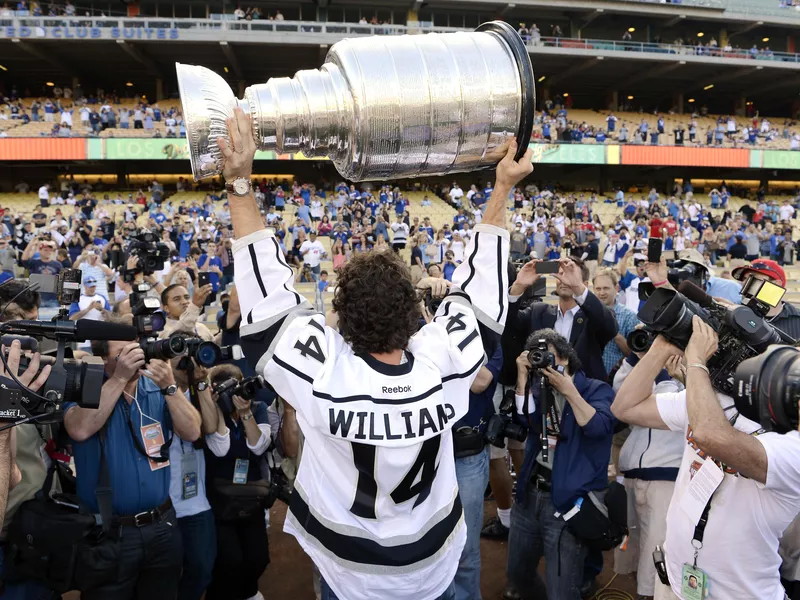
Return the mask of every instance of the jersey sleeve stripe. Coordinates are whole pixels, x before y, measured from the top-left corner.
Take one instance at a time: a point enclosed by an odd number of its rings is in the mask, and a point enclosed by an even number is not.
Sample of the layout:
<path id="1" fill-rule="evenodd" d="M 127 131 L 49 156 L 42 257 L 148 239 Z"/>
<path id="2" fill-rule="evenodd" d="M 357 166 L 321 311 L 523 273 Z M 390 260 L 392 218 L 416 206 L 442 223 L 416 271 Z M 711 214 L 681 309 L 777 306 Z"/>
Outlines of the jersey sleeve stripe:
<path id="1" fill-rule="evenodd" d="M 350 563 L 355 568 L 369 572 L 394 568 L 400 569 L 414 565 L 435 556 L 452 541 L 453 534 L 462 520 L 462 507 L 459 496 L 455 496 L 452 506 L 448 513 L 417 539 L 410 542 L 393 545 L 386 545 L 380 541 L 338 532 L 328 527 L 319 520 L 300 493 L 295 490 L 290 502 L 290 513 L 295 523 L 306 535 L 308 541 L 335 557 L 340 562 Z"/>
<path id="2" fill-rule="evenodd" d="M 255 248 L 252 244 L 248 246 L 249 255 L 251 260 L 254 275 L 259 287 L 263 298 L 267 298 L 267 292 L 261 274 L 258 263 L 257 256 L 255 250 Z"/>
<path id="3" fill-rule="evenodd" d="M 470 274 L 464 282 L 460 287 L 461 290 L 466 292 L 466 288 L 474 277 L 475 275 L 474 259 L 478 252 L 480 234 L 475 233 L 474 238 L 474 246 L 473 251 L 469 258 L 467 262 L 470 269 Z"/>
<path id="4" fill-rule="evenodd" d="M 507 295 L 506 290 L 508 289 L 507 280 L 508 274 L 506 265 L 503 260 L 503 254 L 502 250 L 503 244 L 503 240 L 501 237 L 497 237 L 496 243 L 498 274 L 498 280 L 500 283 L 498 290 L 498 303 L 500 310 L 496 321 L 499 323 L 505 323 L 504 317 L 507 309 Z"/>
<path id="5" fill-rule="evenodd" d="M 313 384 L 313 379 L 309 376 L 295 368 L 289 364 L 285 362 L 276 356 L 273 356 L 272 359 L 275 364 L 281 368 L 289 372 L 293 375 L 309 383 L 309 384 Z"/>
<path id="6" fill-rule="evenodd" d="M 393 398 L 376 398 L 369 395 L 358 395 L 343 397 L 335 397 L 323 392 L 313 391 L 313 396 L 336 403 L 345 403 L 359 401 L 367 401 L 381 405 L 401 405 L 414 403 L 425 399 L 442 389 L 442 385 L 439 384 L 416 396 L 411 397 Z"/>
<path id="7" fill-rule="evenodd" d="M 272 240 L 275 248 L 276 253 L 276 257 L 279 263 L 288 269 L 291 275 L 289 282 L 294 278 L 294 272 L 290 266 L 286 262 L 284 258 L 280 249 L 280 246 L 275 238 L 273 236 Z M 303 300 L 296 290 L 292 289 L 291 291 L 294 295 L 296 299 L 296 303 L 298 306 L 303 303 Z M 284 287 L 288 293 L 290 291 L 288 285 L 284 282 Z"/>
<path id="8" fill-rule="evenodd" d="M 464 378 L 468 377 L 481 367 L 486 361 L 486 357 L 485 355 L 467 371 L 462 373 L 456 373 L 452 374 L 442 377 L 442 384 L 452 380 Z"/>

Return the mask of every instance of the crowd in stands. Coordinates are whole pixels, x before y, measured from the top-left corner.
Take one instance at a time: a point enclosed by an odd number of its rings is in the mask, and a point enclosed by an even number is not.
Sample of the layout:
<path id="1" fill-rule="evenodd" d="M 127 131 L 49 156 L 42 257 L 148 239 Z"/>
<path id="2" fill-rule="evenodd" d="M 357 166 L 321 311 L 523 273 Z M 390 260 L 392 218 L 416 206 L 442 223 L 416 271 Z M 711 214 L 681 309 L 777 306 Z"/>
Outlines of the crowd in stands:
<path id="1" fill-rule="evenodd" d="M 241 317 L 233 275 L 231 215 L 225 192 L 186 197 L 194 186 L 184 178 L 168 191 L 158 180 L 133 194 L 106 190 L 102 185 L 65 178 L 37 188 L 38 206 L 33 207 L 32 185 L 20 181 L 14 191 L 31 199 L 27 210 L 0 208 L 0 281 L 30 274 L 56 274 L 68 267 L 81 270 L 82 298 L 69 308 L 70 317 L 112 321 L 130 313 L 131 284 L 119 275 L 130 243 L 142 229 L 155 233 L 170 252 L 162 270 L 145 277 L 167 317 L 167 332 L 184 331 L 210 340 L 214 335 L 205 324 L 218 329 L 225 343 L 236 343 Z M 517 267 L 530 260 L 571 258 L 587 272 L 583 280 L 606 308 L 595 307 L 604 314 L 613 309 L 623 338 L 635 325 L 640 302 L 637 287 L 645 278 L 648 239 L 662 239 L 664 250 L 678 252 L 684 261 L 722 275 L 710 278 L 710 294 L 738 303 L 740 286 L 732 270 L 760 257 L 791 266 L 798 257 L 793 232 L 800 190 L 777 201 L 760 189 L 742 204 L 725 183 L 700 196 L 689 181 L 672 189 L 630 193 L 620 189 L 604 195 L 592 192 L 569 192 L 547 185 L 521 184 L 509 194 L 510 259 Z M 491 181 L 473 179 L 470 185 L 362 187 L 347 184 L 323 185 L 257 177 L 253 182 L 256 199 L 298 284 L 308 283 L 320 309 L 326 308 L 322 299 L 344 265 L 361 253 L 396 252 L 408 263 L 415 284 L 433 278 L 451 281 L 457 265 L 467 260 L 466 249 L 495 190 Z M 258 598 L 257 581 L 269 561 L 263 509 L 239 521 L 254 537 L 230 535 L 231 521 L 221 516 L 209 487 L 209 503 L 185 502 L 179 487 L 170 490 L 184 542 L 185 563 L 159 569 L 159 583 L 169 587 L 194 586 L 197 599 L 208 585 L 207 598 Z M 214 462 L 231 453 L 248 456 L 253 468 L 272 440 L 279 448 L 282 418 L 292 420 L 293 412 L 278 402 L 268 409 L 258 403 L 237 403 L 235 412 L 209 420 L 200 396 L 204 435 L 212 437 L 205 454 L 208 472 L 233 477 L 233 460 Z M 603 379 L 623 359 L 623 347 L 607 339 L 596 351 L 594 367 Z M 65 426 L 79 448 L 90 436 L 75 411 Z M 227 533 L 216 542 L 192 538 L 201 528 L 188 525 L 207 516 L 204 527 Z M 187 441 L 198 436 L 199 426 L 191 427 L 173 415 L 177 434 Z M 126 348 L 123 342 L 111 348 L 96 344 L 81 349 L 107 357 Z M 509 533 L 509 509 L 505 509 L 494 529 Z M 90 456 L 79 451 L 76 461 L 79 475 L 91 462 Z M 131 577 L 145 581 L 152 565 L 145 563 Z M 132 514 L 145 509 L 118 505 L 115 514 Z M 196 450 L 178 448 L 171 460 L 180 465 L 182 453 Z M 188 390 L 193 381 L 181 381 L 174 365 L 179 389 Z M 137 383 L 140 402 L 152 391 Z M 52 306 L 56 299 L 42 293 L 42 306 Z M 509 566 L 510 582 L 519 586 L 518 573 Z M 242 587 L 234 596 L 229 595 L 233 581 Z M 227 446 L 218 440 L 232 432 Z M 203 370 L 197 381 L 204 382 L 209 375 Z M 614 565 L 618 572 L 625 572 L 621 562 Z M 592 326 L 583 336 L 600 329 Z M 601 466 L 605 481 L 607 464 Z"/>
<path id="2" fill-rule="evenodd" d="M 111 137 L 116 130 L 121 138 L 126 134 L 117 130 L 136 129 L 151 133 L 152 137 L 185 138 L 185 126 L 180 108 L 174 105 L 163 111 L 158 103 L 149 104 L 144 98 L 123 105 L 119 97 L 115 95 L 102 96 L 102 89 L 99 95 L 84 96 L 79 88 L 74 94 L 70 88 L 54 87 L 53 98 L 36 98 L 25 100 L 19 98 L 16 87 L 12 87 L 9 96 L 4 98 L 0 116 L 0 122 L 4 121 L 26 125 L 32 122 L 53 124 L 49 130 L 39 130 L 37 135 L 55 137 L 93 137 L 109 130 L 104 136 Z M 0 131 L 0 138 L 7 135 L 4 131 Z"/>
<path id="3" fill-rule="evenodd" d="M 571 111 L 571 98 L 559 95 L 544 102 L 544 110 L 537 117 L 533 136 L 535 140 L 557 143 L 580 143 L 584 142 L 715 147 L 751 147 L 755 146 L 774 147 L 800 151 L 800 132 L 794 119 L 772 119 L 756 114 L 747 117 L 730 115 L 709 116 L 705 106 L 685 116 L 672 109 L 666 113 L 657 112 L 648 114 L 641 110 L 632 113 L 630 104 L 620 105 L 622 117 L 617 116 L 613 111 L 603 113 L 599 111 Z"/>

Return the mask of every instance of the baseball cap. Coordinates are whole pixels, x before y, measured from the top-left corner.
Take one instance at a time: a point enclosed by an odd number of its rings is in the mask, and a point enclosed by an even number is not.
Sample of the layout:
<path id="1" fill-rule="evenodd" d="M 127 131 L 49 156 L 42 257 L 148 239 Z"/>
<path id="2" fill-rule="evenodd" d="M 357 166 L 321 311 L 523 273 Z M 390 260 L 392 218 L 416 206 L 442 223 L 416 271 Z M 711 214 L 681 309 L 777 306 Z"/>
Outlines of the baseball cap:
<path id="1" fill-rule="evenodd" d="M 751 273 L 759 273 L 769 278 L 778 282 L 782 287 L 786 287 L 786 277 L 784 269 L 775 261 L 768 259 L 759 259 L 747 265 L 735 268 L 731 274 L 733 278 L 739 281 L 743 281 Z"/>
<path id="2" fill-rule="evenodd" d="M 92 286 L 96 285 L 96 281 L 95 277 L 91 276 L 86 276 L 83 280 L 84 285 L 88 286 Z"/>

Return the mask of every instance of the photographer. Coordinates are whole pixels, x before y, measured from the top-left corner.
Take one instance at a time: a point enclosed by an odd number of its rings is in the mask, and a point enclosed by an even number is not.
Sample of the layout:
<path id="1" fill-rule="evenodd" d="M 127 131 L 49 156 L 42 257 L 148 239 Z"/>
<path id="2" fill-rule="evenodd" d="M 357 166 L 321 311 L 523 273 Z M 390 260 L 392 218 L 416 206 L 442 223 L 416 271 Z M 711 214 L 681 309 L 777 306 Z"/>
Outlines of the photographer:
<path id="1" fill-rule="evenodd" d="M 761 426 L 737 413 L 733 400 L 712 388 L 706 362 L 717 349 L 717 334 L 696 315 L 692 322 L 692 334 L 684 354 L 686 370 L 686 390 L 679 393 L 651 394 L 653 381 L 670 358 L 681 352 L 660 335 L 622 385 L 612 406 L 613 413 L 621 420 L 644 427 L 672 430 L 687 435 L 687 440 L 667 518 L 664 562 L 671 589 L 660 583 L 656 584 L 656 599 L 691 598 L 683 588 L 683 582 L 694 576 L 700 588 L 711 585 L 717 598 L 783 600 L 784 594 L 779 575 L 780 560 L 777 550 L 780 537 L 800 509 L 800 441 L 796 432 L 785 435 L 761 432 Z"/>
<path id="2" fill-rule="evenodd" d="M 184 548 L 183 569 L 179 584 L 177 600 L 200 600 L 210 583 L 217 547 L 215 521 L 207 496 L 205 453 L 201 447 L 184 440 L 176 433 L 168 451 L 171 468 L 170 495 L 177 517 Z M 218 424 L 217 407 L 213 399 L 207 370 L 197 365 L 193 359 L 183 355 L 170 360 L 176 383 L 187 401 L 192 401 L 189 394 L 193 394 L 202 419 L 202 434 L 207 435 L 217 430 Z"/>
<path id="3" fill-rule="evenodd" d="M 215 393 L 217 421 L 210 424 L 215 431 L 206 435 L 206 455 L 208 495 L 216 520 L 217 538 L 217 555 L 211 583 L 206 594 L 206 600 L 246 600 L 258 597 L 258 580 L 270 561 L 264 509 L 268 486 L 261 476 L 265 453 L 270 444 L 270 428 L 266 405 L 262 402 L 246 400 L 236 395 L 231 396 L 232 403 L 223 409 L 219 395 Z M 211 385 L 215 387 L 231 379 L 242 381 L 242 372 L 234 365 L 218 365 L 209 373 Z"/>
<path id="4" fill-rule="evenodd" d="M 602 358 L 605 345 L 614 338 L 618 331 L 614 312 L 607 307 L 589 290 L 589 269 L 578 259 L 561 259 L 559 272 L 553 276 L 558 280 L 556 289 L 559 299 L 558 306 L 538 302 L 523 310 L 519 310 L 519 299 L 525 291 L 541 277 L 536 271 L 537 260 L 526 263 L 519 272 L 509 292 L 509 324 L 503 336 L 505 362 L 507 367 L 513 369 L 509 362 L 519 354 L 519 350 L 532 331 L 543 329 L 553 329 L 568 340 L 577 353 L 587 377 L 604 381 L 608 377 Z"/>
<path id="5" fill-rule="evenodd" d="M 151 600 L 172 600 L 176 595 L 182 565 L 183 551 L 175 513 L 170 497 L 169 445 L 173 430 L 185 441 L 194 441 L 200 436 L 201 417 L 178 389 L 170 364 L 160 360 L 145 361 L 144 353 L 137 342 L 93 340 L 92 353 L 103 359 L 108 379 L 102 388 L 99 409 L 85 409 L 73 403 L 65 404 L 64 425 L 73 442 L 78 494 L 83 503 L 95 512 L 99 511 L 96 495 L 102 455 L 107 463 L 112 497 L 114 545 L 108 548 L 111 552 L 98 564 L 86 564 L 85 569 L 94 573 L 93 581 L 81 589 L 83 600 L 127 600 L 134 596 Z"/>
<path id="6" fill-rule="evenodd" d="M 662 287 L 669 290 L 674 288 L 669 278 L 673 276 L 673 280 L 688 280 L 693 282 L 713 297 L 722 299 L 727 302 L 737 304 L 741 303 L 741 287 L 736 281 L 714 277 L 698 250 L 688 249 L 676 252 L 676 259 L 672 267 L 668 269 L 663 255 L 660 263 L 646 263 L 645 267 L 648 276 L 656 288 Z"/>
<path id="7" fill-rule="evenodd" d="M 505 598 L 547 597 L 560 600 L 578 600 L 584 573 L 584 563 L 587 547 L 573 532 L 564 519 L 554 516 L 569 514 L 578 502 L 592 502 L 585 496 L 591 491 L 602 502 L 607 486 L 607 471 L 615 422 L 610 409 L 614 394 L 608 384 L 588 377 L 584 372 L 576 351 L 563 336 L 551 329 L 542 329 L 530 334 L 522 354 L 517 357 L 516 408 L 534 433 L 528 436 L 524 466 L 518 475 L 517 500 L 512 509 L 508 553 L 508 578 L 511 589 L 504 593 Z M 541 375 L 550 386 L 547 431 L 541 431 L 541 399 L 543 392 L 536 381 L 529 381 L 532 374 L 529 353 L 543 342 L 555 361 L 533 374 L 537 380 Z M 537 574 L 536 567 L 544 555 L 546 568 L 546 582 Z M 545 440 L 549 449 L 545 459 L 542 450 Z"/>
<path id="8" fill-rule="evenodd" d="M 745 281 L 751 276 L 758 279 L 772 282 L 784 288 L 786 287 L 786 277 L 784 269 L 775 261 L 768 259 L 757 259 L 749 265 L 736 268 L 732 272 L 733 278 L 739 281 Z M 790 303 L 782 300 L 778 305 L 770 310 L 766 315 L 766 319 L 776 328 L 796 339 L 800 339 L 800 311 Z M 743 296 L 744 303 L 750 299 Z"/>

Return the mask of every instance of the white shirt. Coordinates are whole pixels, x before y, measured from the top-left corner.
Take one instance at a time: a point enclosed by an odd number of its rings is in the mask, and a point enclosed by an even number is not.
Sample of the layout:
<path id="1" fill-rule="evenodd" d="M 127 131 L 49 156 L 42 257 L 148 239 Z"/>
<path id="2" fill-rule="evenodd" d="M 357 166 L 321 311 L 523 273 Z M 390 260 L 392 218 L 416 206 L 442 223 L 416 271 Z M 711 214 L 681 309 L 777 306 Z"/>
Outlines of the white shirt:
<path id="1" fill-rule="evenodd" d="M 625 290 L 625 299 L 624 303 L 626 307 L 633 311 L 638 313 L 640 302 L 638 291 L 639 285 L 642 282 L 650 282 L 649 277 L 640 278 L 636 276 Z"/>
<path id="2" fill-rule="evenodd" d="M 312 241 L 306 240 L 300 245 L 300 252 L 303 258 L 304 263 L 310 265 L 311 267 L 315 267 L 319 266 L 323 255 L 325 252 L 325 248 L 319 240 Z"/>
<path id="3" fill-rule="evenodd" d="M 454 200 L 462 198 L 464 194 L 463 190 L 459 187 L 454 187 L 450 190 L 449 194 L 452 200 Z"/>
<path id="4" fill-rule="evenodd" d="M 784 600 L 784 592 L 779 579 L 780 560 L 777 549 L 782 534 L 800 510 L 800 434 L 796 430 L 786 435 L 766 433 L 754 437 L 764 446 L 768 460 L 767 483 L 763 485 L 738 474 L 727 473 L 714 494 L 697 566 L 708 574 L 714 597 L 727 600 Z M 667 568 L 674 592 L 680 597 L 683 564 L 693 562 L 692 536 L 697 523 L 692 521 L 681 506 L 695 472 L 705 462 L 699 451 L 687 442 L 667 516 L 666 542 L 664 546 Z M 669 429 L 686 435 L 689 430 L 686 396 L 684 392 L 656 395 L 659 414 Z M 750 434 L 760 429 L 760 425 L 739 415 L 734 425 L 737 430 Z M 720 402 L 724 408 L 735 404 L 731 398 L 719 394 Z M 735 409 L 731 408 L 725 415 L 731 417 Z"/>
<path id="5" fill-rule="evenodd" d="M 580 310 L 581 306 L 585 301 L 588 295 L 589 290 L 586 287 L 584 291 L 580 296 L 573 296 L 577 304 L 576 306 L 564 313 L 561 312 L 560 303 L 557 307 L 557 319 L 554 327 L 555 331 L 564 337 L 568 341 L 570 340 L 571 332 L 573 327 L 575 314 Z"/>
<path id="6" fill-rule="evenodd" d="M 38 196 L 40 200 L 49 200 L 49 193 L 46 185 L 44 185 L 39 188 L 38 192 Z"/>
<path id="7" fill-rule="evenodd" d="M 781 220 L 791 220 L 796 210 L 791 205 L 782 205 L 779 211 Z"/>
<path id="8" fill-rule="evenodd" d="M 465 242 L 461 239 L 455 239 L 455 238 L 451 241 L 450 248 L 453 252 L 454 256 L 454 260 L 458 263 L 462 262 L 464 258 Z"/>

